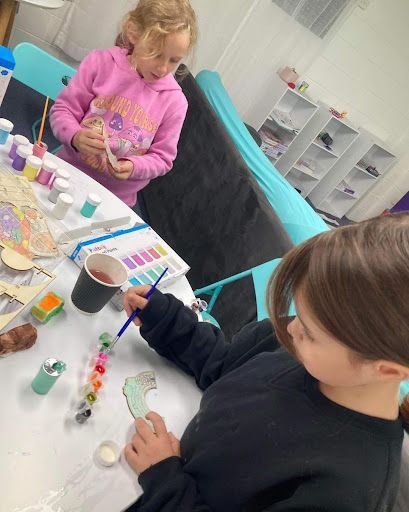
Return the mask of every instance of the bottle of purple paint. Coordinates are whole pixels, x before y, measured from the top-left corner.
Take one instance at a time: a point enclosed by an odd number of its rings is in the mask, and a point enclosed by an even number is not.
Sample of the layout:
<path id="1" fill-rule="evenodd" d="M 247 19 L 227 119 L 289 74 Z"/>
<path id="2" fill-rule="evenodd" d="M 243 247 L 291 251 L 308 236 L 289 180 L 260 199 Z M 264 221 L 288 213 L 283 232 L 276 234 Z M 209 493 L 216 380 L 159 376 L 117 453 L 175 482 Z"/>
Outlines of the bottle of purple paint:
<path id="1" fill-rule="evenodd" d="M 16 156 L 13 161 L 12 166 L 16 171 L 22 172 L 25 166 L 27 157 L 31 155 L 32 155 L 32 149 L 30 145 L 21 145 L 17 148 L 16 152 Z"/>

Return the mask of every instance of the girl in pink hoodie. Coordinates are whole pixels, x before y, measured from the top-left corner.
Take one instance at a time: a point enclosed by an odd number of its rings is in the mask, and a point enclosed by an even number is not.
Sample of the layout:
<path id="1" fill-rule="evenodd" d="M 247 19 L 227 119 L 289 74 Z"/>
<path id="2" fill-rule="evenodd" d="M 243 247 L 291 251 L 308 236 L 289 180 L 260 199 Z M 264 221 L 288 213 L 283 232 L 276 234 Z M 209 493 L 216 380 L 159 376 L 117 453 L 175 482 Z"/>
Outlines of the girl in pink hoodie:
<path id="1" fill-rule="evenodd" d="M 57 155 L 99 182 L 131 207 L 136 204 L 137 192 L 143 188 L 154 178 L 169 172 L 177 153 L 177 145 L 187 109 L 187 100 L 173 75 L 179 64 L 196 42 L 197 36 L 197 24 L 195 14 L 188 0 L 140 0 L 136 8 L 128 14 L 115 48 L 92 51 L 82 62 L 77 73 L 57 99 L 51 111 L 50 120 L 54 135 L 65 145 Z"/>

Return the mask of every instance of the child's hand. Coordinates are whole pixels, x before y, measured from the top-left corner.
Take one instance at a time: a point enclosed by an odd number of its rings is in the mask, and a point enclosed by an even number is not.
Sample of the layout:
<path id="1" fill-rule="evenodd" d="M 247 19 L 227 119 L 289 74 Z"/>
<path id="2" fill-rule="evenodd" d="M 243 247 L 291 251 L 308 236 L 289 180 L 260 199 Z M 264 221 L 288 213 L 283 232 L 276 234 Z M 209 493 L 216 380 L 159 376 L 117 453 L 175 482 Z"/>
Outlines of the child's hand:
<path id="1" fill-rule="evenodd" d="M 142 285 L 140 286 L 132 287 L 128 289 L 124 295 L 124 307 L 126 312 L 129 317 L 136 308 L 143 310 L 146 305 L 149 301 L 144 298 L 152 286 L 147 285 Z M 139 326 L 142 325 L 141 321 L 137 316 L 134 321 L 135 325 Z"/>
<path id="2" fill-rule="evenodd" d="M 154 433 L 148 424 L 142 417 L 135 420 L 136 433 L 133 437 L 131 442 L 126 446 L 124 451 L 126 459 L 131 467 L 138 475 L 150 467 L 172 456 L 180 456 L 180 443 L 171 432 L 167 431 L 164 421 L 160 415 L 151 411 L 145 417 L 151 421 L 154 427 Z"/>
<path id="3" fill-rule="evenodd" d="M 128 160 L 118 160 L 118 165 L 115 169 L 107 160 L 107 166 L 110 173 L 113 177 L 119 180 L 127 180 L 130 176 L 134 170 L 133 163 Z"/>
<path id="4" fill-rule="evenodd" d="M 91 129 L 86 128 L 82 128 L 75 134 L 72 140 L 72 144 L 75 149 L 80 153 L 86 155 L 100 155 L 104 154 L 105 150 L 104 138 L 102 135 Z"/>

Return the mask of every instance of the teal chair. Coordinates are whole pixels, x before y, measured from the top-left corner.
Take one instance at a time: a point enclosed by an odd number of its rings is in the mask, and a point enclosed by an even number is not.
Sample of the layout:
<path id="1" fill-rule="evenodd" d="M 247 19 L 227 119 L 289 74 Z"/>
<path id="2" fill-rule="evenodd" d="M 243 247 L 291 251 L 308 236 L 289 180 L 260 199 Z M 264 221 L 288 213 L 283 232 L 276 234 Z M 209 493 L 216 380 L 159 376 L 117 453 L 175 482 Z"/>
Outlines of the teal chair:
<path id="1" fill-rule="evenodd" d="M 202 318 L 220 327 L 216 319 L 210 314 L 218 297 L 224 286 L 248 276 L 252 277 L 255 291 L 255 295 L 257 310 L 257 320 L 259 321 L 269 317 L 266 308 L 266 295 L 267 285 L 270 277 L 281 261 L 281 258 L 277 258 L 237 274 L 216 282 L 210 285 L 194 290 L 195 297 L 199 297 L 202 295 L 206 295 L 210 296 L 207 311 L 202 313 Z M 291 306 L 290 315 L 296 315 L 293 305 Z"/>
<path id="2" fill-rule="evenodd" d="M 54 101 L 76 72 L 76 70 L 41 49 L 30 43 L 23 42 L 16 46 L 13 52 L 16 64 L 12 77 L 30 87 L 41 94 L 49 97 Z M 41 122 L 41 118 L 33 123 L 32 128 L 33 141 L 37 140 L 37 131 Z M 55 153 L 59 148 L 56 148 L 51 152 Z"/>

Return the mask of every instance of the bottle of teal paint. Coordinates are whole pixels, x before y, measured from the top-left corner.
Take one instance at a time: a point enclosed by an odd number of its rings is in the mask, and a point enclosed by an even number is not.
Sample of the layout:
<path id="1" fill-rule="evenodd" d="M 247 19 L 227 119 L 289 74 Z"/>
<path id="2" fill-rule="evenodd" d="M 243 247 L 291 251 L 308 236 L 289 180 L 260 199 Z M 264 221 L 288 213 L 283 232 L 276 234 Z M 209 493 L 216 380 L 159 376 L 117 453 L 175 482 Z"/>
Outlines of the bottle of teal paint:
<path id="1" fill-rule="evenodd" d="M 67 369 L 65 363 L 54 358 L 48 358 L 43 364 L 40 369 L 36 376 L 33 380 L 31 386 L 34 391 L 39 394 L 46 394 L 50 390 L 57 380 L 60 375 Z"/>
<path id="2" fill-rule="evenodd" d="M 80 212 L 83 216 L 89 218 L 93 216 L 97 207 L 101 202 L 101 199 L 97 194 L 93 193 L 89 193 L 85 202 L 84 203 Z"/>

